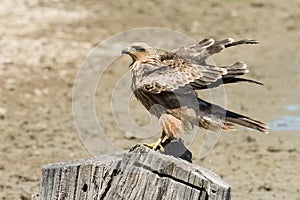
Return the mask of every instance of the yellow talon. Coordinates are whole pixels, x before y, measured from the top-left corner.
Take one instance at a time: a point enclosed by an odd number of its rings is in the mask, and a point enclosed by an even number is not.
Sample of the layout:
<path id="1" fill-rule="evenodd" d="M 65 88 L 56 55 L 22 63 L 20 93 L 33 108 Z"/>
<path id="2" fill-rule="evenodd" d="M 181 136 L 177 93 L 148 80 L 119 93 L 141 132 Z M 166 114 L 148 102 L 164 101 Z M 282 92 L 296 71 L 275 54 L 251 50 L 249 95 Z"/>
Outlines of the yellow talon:
<path id="1" fill-rule="evenodd" d="M 164 151 L 164 149 L 161 143 L 162 141 L 161 137 L 157 142 L 149 144 L 145 143 L 143 144 L 146 146 L 154 150 L 157 150 L 159 146 L 160 151 L 161 150 L 162 151 Z"/>

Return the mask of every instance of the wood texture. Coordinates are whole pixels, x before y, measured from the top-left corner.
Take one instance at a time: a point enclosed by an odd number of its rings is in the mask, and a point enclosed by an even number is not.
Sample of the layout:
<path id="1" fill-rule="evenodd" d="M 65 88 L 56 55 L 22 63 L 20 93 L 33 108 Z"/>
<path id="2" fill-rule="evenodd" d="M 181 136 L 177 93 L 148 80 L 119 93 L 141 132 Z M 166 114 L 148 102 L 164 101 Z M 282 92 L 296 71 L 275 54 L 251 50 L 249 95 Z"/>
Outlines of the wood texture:
<path id="1" fill-rule="evenodd" d="M 123 152 L 100 156 L 95 158 L 85 159 L 72 162 L 52 164 L 44 166 L 42 170 L 42 176 L 39 194 L 34 196 L 33 200 L 62 200 L 67 199 L 86 200 L 113 200 L 117 199 L 132 200 L 170 200 L 168 199 L 188 200 L 201 199 L 199 200 L 215 199 L 217 200 L 230 199 L 230 186 L 212 172 L 201 167 L 185 161 L 181 159 L 159 153 L 143 146 L 137 146 L 128 152 Z"/>

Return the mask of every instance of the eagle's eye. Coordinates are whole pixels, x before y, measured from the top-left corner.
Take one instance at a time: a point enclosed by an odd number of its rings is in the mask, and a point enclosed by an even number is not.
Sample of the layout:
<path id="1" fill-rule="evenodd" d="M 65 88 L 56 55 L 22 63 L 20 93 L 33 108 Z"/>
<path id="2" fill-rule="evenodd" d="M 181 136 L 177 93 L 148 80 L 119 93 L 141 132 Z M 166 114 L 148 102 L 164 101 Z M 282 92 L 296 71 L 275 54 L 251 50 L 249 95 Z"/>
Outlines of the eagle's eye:
<path id="1" fill-rule="evenodd" d="M 145 49 L 143 47 L 139 46 L 134 46 L 134 48 L 136 51 L 137 52 L 145 52 Z"/>

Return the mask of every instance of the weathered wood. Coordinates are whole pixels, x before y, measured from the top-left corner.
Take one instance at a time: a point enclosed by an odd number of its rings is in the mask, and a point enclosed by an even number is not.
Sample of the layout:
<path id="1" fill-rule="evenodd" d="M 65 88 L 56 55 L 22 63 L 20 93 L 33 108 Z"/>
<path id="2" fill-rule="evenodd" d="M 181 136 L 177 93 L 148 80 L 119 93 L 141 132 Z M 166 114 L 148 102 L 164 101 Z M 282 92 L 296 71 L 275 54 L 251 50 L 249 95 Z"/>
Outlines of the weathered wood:
<path id="1" fill-rule="evenodd" d="M 67 163 L 60 163 L 43 166 L 41 183 L 38 195 L 35 195 L 35 200 L 71 199 L 82 200 L 86 199 L 91 200 L 113 200 L 117 199 L 132 200 L 140 200 L 138 199 L 149 200 L 175 199 L 182 200 L 187 199 L 191 200 L 196 199 L 204 200 L 211 199 L 221 200 L 226 199 L 230 199 L 230 186 L 214 173 L 201 167 L 185 161 L 181 159 L 159 153 L 143 146 L 138 146 L 130 151 L 100 156 L 95 158 L 85 159 Z"/>

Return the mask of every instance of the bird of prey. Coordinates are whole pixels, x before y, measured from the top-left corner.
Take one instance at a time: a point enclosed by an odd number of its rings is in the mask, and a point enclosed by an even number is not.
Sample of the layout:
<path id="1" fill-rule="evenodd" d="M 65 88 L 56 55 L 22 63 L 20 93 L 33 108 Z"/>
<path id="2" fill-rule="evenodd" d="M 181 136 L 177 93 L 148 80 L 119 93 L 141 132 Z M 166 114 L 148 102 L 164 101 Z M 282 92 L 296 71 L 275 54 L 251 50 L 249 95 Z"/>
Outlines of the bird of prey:
<path id="1" fill-rule="evenodd" d="M 158 54 L 157 51 L 146 43 L 134 43 L 122 50 L 122 54 L 129 54 L 133 61 L 130 67 L 132 78 L 132 83 L 131 87 L 135 96 L 151 114 L 155 115 L 158 119 L 159 124 L 162 129 L 162 135 L 158 141 L 152 144 L 146 145 L 154 149 L 163 148 L 161 144 L 167 140 L 180 139 L 182 135 L 195 126 L 211 130 L 235 130 L 234 124 L 236 124 L 266 133 L 268 132 L 267 127 L 265 123 L 237 113 L 230 111 L 201 99 L 197 95 L 196 90 L 200 90 L 210 88 L 217 87 L 222 84 L 245 82 L 260 84 L 260 82 L 240 77 L 248 72 L 246 63 L 241 62 L 237 62 L 231 65 L 218 67 L 208 64 L 207 59 L 214 54 L 221 52 L 226 48 L 243 44 L 257 44 L 258 42 L 254 40 L 243 40 L 235 41 L 230 38 L 219 41 L 211 39 L 205 39 L 193 45 Z"/>

